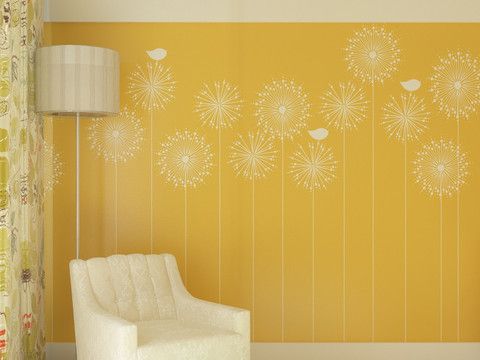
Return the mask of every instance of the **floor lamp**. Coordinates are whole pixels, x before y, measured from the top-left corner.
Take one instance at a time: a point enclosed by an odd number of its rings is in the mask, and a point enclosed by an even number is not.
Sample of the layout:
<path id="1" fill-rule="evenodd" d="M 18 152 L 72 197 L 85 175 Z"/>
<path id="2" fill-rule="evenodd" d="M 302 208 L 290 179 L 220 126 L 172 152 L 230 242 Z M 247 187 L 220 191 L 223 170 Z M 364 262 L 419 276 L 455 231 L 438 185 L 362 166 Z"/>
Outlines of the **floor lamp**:
<path id="1" fill-rule="evenodd" d="M 76 45 L 61 45 L 38 48 L 36 55 L 36 112 L 50 116 L 75 117 L 76 121 L 76 242 L 76 258 L 79 259 L 80 243 L 80 117 L 94 117 L 111 116 L 119 113 L 119 56 L 116 51 L 104 48 Z"/>

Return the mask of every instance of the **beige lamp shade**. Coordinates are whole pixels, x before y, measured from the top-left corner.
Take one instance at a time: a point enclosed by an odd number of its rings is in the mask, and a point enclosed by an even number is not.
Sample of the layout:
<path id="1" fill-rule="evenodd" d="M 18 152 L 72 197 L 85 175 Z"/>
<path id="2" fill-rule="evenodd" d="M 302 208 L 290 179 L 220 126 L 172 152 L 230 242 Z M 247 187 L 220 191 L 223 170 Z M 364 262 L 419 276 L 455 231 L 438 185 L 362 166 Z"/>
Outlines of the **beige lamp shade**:
<path id="1" fill-rule="evenodd" d="M 67 116 L 76 115 L 92 117 L 112 115 L 119 113 L 119 55 L 115 50 L 97 47 L 74 45 L 62 45 L 39 48 L 36 54 L 36 112 L 52 115 Z"/>

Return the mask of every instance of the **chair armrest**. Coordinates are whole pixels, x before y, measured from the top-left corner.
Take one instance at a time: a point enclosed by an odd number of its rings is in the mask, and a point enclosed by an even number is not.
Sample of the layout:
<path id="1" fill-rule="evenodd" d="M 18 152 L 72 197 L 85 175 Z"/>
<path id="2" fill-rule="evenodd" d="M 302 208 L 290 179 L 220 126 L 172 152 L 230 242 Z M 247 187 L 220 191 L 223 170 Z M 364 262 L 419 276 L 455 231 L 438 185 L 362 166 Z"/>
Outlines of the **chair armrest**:
<path id="1" fill-rule="evenodd" d="M 72 296 L 75 321 L 75 332 L 78 360 L 131 360 L 136 359 L 137 343 L 137 327 L 136 325 L 109 313 L 100 307 L 92 291 L 89 281 L 87 281 L 88 276 L 84 270 L 85 264 L 78 260 L 73 260 L 70 265 L 72 282 Z"/>
<path id="2" fill-rule="evenodd" d="M 249 344 L 250 338 L 250 311 L 213 303 L 194 298 L 186 289 L 179 274 L 175 258 L 171 255 L 165 255 L 165 263 L 169 277 L 176 306 L 177 310 L 177 315 L 180 320 L 216 327 L 221 329 L 233 331 L 242 335 L 245 341 Z"/>
<path id="3" fill-rule="evenodd" d="M 134 359 L 137 348 L 137 325 L 103 311 L 89 307 L 83 315 L 83 318 L 76 327 L 76 333 L 79 335 L 76 340 L 83 350 L 80 359 L 125 360 L 130 360 Z M 83 326 L 83 329 L 77 329 Z"/>
<path id="4" fill-rule="evenodd" d="M 179 318 L 184 321 L 200 324 L 206 324 L 210 326 L 235 332 L 250 339 L 250 311 L 214 303 L 201 300 L 188 295 L 189 296 L 181 296 L 180 300 L 177 297 L 177 309 Z"/>

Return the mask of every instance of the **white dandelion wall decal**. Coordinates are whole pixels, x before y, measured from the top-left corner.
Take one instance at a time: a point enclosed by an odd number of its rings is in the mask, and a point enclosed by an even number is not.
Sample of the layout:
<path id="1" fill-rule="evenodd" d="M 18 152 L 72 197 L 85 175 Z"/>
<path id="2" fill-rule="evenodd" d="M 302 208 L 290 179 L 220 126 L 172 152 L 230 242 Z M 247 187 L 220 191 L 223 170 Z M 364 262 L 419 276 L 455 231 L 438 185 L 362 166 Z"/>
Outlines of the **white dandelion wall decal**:
<path id="1" fill-rule="evenodd" d="M 306 147 L 300 145 L 291 157 L 290 172 L 294 181 L 299 185 L 311 192 L 311 205 L 312 221 L 311 242 L 312 264 L 312 342 L 315 342 L 315 294 L 316 290 L 315 283 L 315 199 L 315 191 L 325 189 L 329 183 L 333 181 L 336 176 L 336 171 L 337 163 L 334 158 L 332 150 L 319 142 L 309 142 Z"/>
<path id="2" fill-rule="evenodd" d="M 355 128 L 366 119 L 367 111 L 367 102 L 364 90 L 355 86 L 354 83 L 340 83 L 336 86 L 330 85 L 329 87 L 321 97 L 321 108 L 320 113 L 325 117 L 328 124 L 342 133 L 342 309 L 343 327 L 345 330 L 346 296 L 346 250 L 347 246 L 346 231 L 346 154 L 346 132 L 357 129 Z"/>
<path id="3" fill-rule="evenodd" d="M 45 141 L 43 143 L 43 152 L 44 156 L 43 160 L 44 174 L 44 188 L 46 192 L 52 191 L 56 185 L 60 183 L 60 180 L 63 174 L 64 165 L 61 159 L 61 155 L 55 151 L 54 144 L 50 144 Z"/>
<path id="4" fill-rule="evenodd" d="M 403 143 L 404 151 L 404 247 L 404 341 L 407 342 L 407 333 L 408 329 L 407 318 L 407 289 L 408 291 L 407 276 L 408 265 L 407 258 L 408 245 L 407 238 L 407 142 L 417 140 L 422 133 L 426 130 L 428 121 L 429 114 L 427 110 L 423 99 L 410 92 L 411 93 L 402 93 L 399 98 L 391 97 L 389 102 L 383 107 L 383 124 L 389 138 L 393 138 Z"/>
<path id="5" fill-rule="evenodd" d="M 160 172 L 164 177 L 166 181 L 176 187 L 183 187 L 184 191 L 184 269 L 185 281 L 187 284 L 188 275 L 187 271 L 188 257 L 187 228 L 187 217 L 188 213 L 187 206 L 187 192 L 188 188 L 194 188 L 203 183 L 205 179 L 211 172 L 213 156 L 211 150 L 211 145 L 206 143 L 204 138 L 197 133 L 187 130 L 182 131 L 177 131 L 174 135 L 168 136 L 166 140 L 162 143 L 158 156 L 158 164 L 160 168 Z"/>
<path id="6" fill-rule="evenodd" d="M 413 173 L 417 183 L 421 186 L 422 190 L 428 194 L 439 198 L 440 218 L 440 235 L 439 244 L 440 254 L 439 259 L 440 267 L 439 271 L 440 275 L 439 289 L 440 307 L 439 315 L 440 323 L 440 340 L 443 341 L 443 245 L 443 198 L 446 196 L 451 196 L 457 193 L 466 181 L 469 165 L 467 157 L 453 141 L 447 141 L 442 139 L 438 141 L 432 141 L 422 147 L 413 163 L 414 167 Z"/>
<path id="7" fill-rule="evenodd" d="M 236 174 L 252 181 L 256 179 L 264 178 L 273 170 L 275 157 L 277 152 L 274 148 L 274 139 L 271 137 L 258 131 L 255 133 L 250 133 L 245 137 L 239 134 L 231 147 L 231 151 L 229 163 L 231 164 Z"/>
<path id="8" fill-rule="evenodd" d="M 402 94 L 398 99 L 392 96 L 387 104 L 383 108 L 383 124 L 387 134 L 390 138 L 394 138 L 406 144 L 407 141 L 412 140 L 417 140 L 422 133 L 426 130 L 429 114 L 426 110 L 424 99 L 418 97 L 412 93 Z"/>
<path id="9" fill-rule="evenodd" d="M 255 113 L 259 127 L 276 138 L 283 140 L 287 138 L 291 139 L 307 126 L 307 121 L 310 117 L 310 104 L 307 95 L 302 86 L 297 84 L 292 80 L 283 79 L 279 80 L 275 80 L 270 83 L 264 85 L 263 89 L 259 92 L 255 105 L 256 109 Z"/>
<path id="10" fill-rule="evenodd" d="M 224 80 L 214 82 L 213 85 L 204 84 L 198 95 L 195 98 L 195 107 L 194 111 L 198 114 L 203 126 L 208 126 L 217 130 L 218 162 L 218 301 L 221 302 L 221 295 L 222 285 L 221 278 L 222 258 L 221 254 L 222 250 L 222 172 L 222 129 L 231 127 L 241 117 L 242 101 L 237 87 Z"/>
<path id="11" fill-rule="evenodd" d="M 144 130 L 140 122 L 135 113 L 124 108 L 118 116 L 112 117 L 94 118 L 89 129 L 88 137 L 92 149 L 100 156 L 104 158 L 107 162 L 118 163 L 123 163 L 134 157 L 140 148 L 143 141 Z"/>
<path id="12" fill-rule="evenodd" d="M 216 129 L 231 127 L 233 123 L 239 120 L 242 106 L 242 101 L 237 87 L 224 80 L 215 82 L 213 85 L 204 84 L 202 89 L 196 97 L 195 112 L 198 113 L 203 125 Z"/>
<path id="13" fill-rule="evenodd" d="M 445 113 L 448 117 L 452 117 L 456 119 L 463 118 L 468 118 L 476 109 L 480 102 L 480 66 L 478 58 L 474 57 L 468 52 L 456 51 L 458 52 L 449 52 L 446 56 L 441 58 L 438 64 L 434 66 L 430 90 L 433 95 L 433 100 L 441 112 Z"/>
<path id="14" fill-rule="evenodd" d="M 123 163 L 134 157 L 139 150 L 144 139 L 144 129 L 141 124 L 135 113 L 124 107 L 118 116 L 114 117 L 94 118 L 88 130 L 88 138 L 92 150 L 105 159 L 105 161 L 113 163 L 114 167 L 114 213 L 115 235 L 115 253 L 118 253 L 118 164 Z"/>
<path id="15" fill-rule="evenodd" d="M 341 131 L 354 129 L 362 122 L 366 119 L 367 103 L 364 90 L 362 88 L 356 87 L 353 83 L 347 82 L 349 83 L 341 83 L 336 86 L 331 85 L 321 98 L 322 103 L 321 110 L 321 114 L 324 115 L 329 126 Z"/>
<path id="16" fill-rule="evenodd" d="M 307 126 L 307 122 L 310 117 L 310 108 L 311 106 L 306 93 L 302 86 L 297 84 L 293 80 L 281 79 L 267 83 L 259 93 L 255 102 L 255 114 L 259 128 L 281 141 L 281 150 L 280 154 L 281 164 L 281 275 L 281 336 L 283 342 L 285 333 L 284 318 L 285 308 L 284 304 L 285 292 L 284 232 L 284 179 L 285 175 L 284 156 L 284 143 L 286 138 L 291 139 Z"/>
<path id="17" fill-rule="evenodd" d="M 450 51 L 448 54 L 440 59 L 438 64 L 434 66 L 430 90 L 433 95 L 433 101 L 438 107 L 440 111 L 450 117 L 455 118 L 457 127 L 457 146 L 460 147 L 460 120 L 469 118 L 470 115 L 475 112 L 480 102 L 480 66 L 479 59 L 468 52 L 457 51 L 455 52 Z M 457 341 L 460 341 L 460 194 L 457 192 L 457 237 L 457 261 L 456 265 L 457 281 Z M 460 169 L 459 165 L 456 169 Z"/>
<path id="18" fill-rule="evenodd" d="M 376 124 L 375 119 L 375 85 L 383 82 L 390 77 L 397 71 L 400 60 L 400 51 L 397 40 L 392 33 L 379 26 L 372 25 L 364 27 L 360 30 L 355 32 L 354 36 L 349 39 L 345 50 L 347 54 L 345 58 L 348 68 L 354 76 L 371 85 L 372 113 L 372 223 L 372 285 L 372 340 L 375 340 L 375 128 Z M 343 340 L 346 341 L 344 323 Z"/>
<path id="19" fill-rule="evenodd" d="M 173 74 L 170 68 L 165 66 L 159 61 L 151 61 L 143 65 L 137 65 L 129 77 L 128 91 L 136 107 L 148 111 L 150 120 L 150 211 L 150 252 L 153 253 L 153 162 L 153 150 L 154 118 L 156 113 L 160 110 L 164 110 L 169 103 L 174 100 L 176 84 Z M 162 49 L 156 49 L 151 52 L 147 51 L 147 54 L 151 57 L 161 59 L 166 55 L 166 51 Z"/>
<path id="20" fill-rule="evenodd" d="M 307 147 L 300 146 L 293 154 L 291 158 L 290 172 L 297 185 L 305 187 L 308 190 L 312 192 L 317 189 L 325 189 L 328 184 L 332 182 L 336 175 L 335 175 L 337 164 L 335 160 L 331 149 L 318 142 L 314 143 L 310 142 Z"/>
<path id="21" fill-rule="evenodd" d="M 389 78 L 396 72 L 398 68 L 400 51 L 398 47 L 398 43 L 393 34 L 382 27 L 372 25 L 355 32 L 354 36 L 348 40 L 346 51 L 346 60 L 349 68 L 356 77 L 367 83 L 380 83 Z"/>
<path id="22" fill-rule="evenodd" d="M 231 150 L 229 162 L 232 166 L 237 176 L 243 177 L 251 182 L 252 190 L 252 232 L 251 236 L 252 242 L 252 301 L 251 307 L 252 329 L 252 342 L 255 338 L 255 250 L 256 245 L 255 236 L 255 184 L 257 180 L 264 178 L 274 169 L 277 152 L 274 147 L 274 139 L 258 131 L 255 133 L 250 133 L 246 136 L 238 135 L 231 147 Z"/>
<path id="23" fill-rule="evenodd" d="M 421 186 L 422 190 L 432 196 L 437 196 L 441 198 L 454 195 L 466 181 L 469 165 L 466 154 L 452 141 L 447 141 L 442 139 L 439 141 L 433 141 L 423 146 L 422 150 L 417 153 L 417 157 L 414 162 L 414 173 L 417 183 Z M 456 164 L 457 152 L 460 154 L 459 160 L 459 166 Z"/>
<path id="24" fill-rule="evenodd" d="M 176 84 L 171 69 L 156 61 L 147 62 L 145 66 L 137 65 L 135 69 L 129 77 L 129 92 L 136 106 L 149 111 L 153 110 L 164 109 L 174 98 Z"/>

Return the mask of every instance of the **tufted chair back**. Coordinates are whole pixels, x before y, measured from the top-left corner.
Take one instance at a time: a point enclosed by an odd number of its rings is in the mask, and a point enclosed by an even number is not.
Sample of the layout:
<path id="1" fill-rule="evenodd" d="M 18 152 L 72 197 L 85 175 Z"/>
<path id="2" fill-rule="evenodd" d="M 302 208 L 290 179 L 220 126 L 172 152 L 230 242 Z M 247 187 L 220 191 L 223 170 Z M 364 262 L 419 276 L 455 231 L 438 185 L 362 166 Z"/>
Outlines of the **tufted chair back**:
<path id="1" fill-rule="evenodd" d="M 105 258 L 95 258 L 85 261 L 86 265 L 83 269 L 87 274 L 93 293 L 98 303 L 105 311 L 131 322 L 150 320 L 176 319 L 176 311 L 170 282 L 165 263 L 165 255 L 147 255 L 133 254 L 131 255 L 116 255 Z"/>

